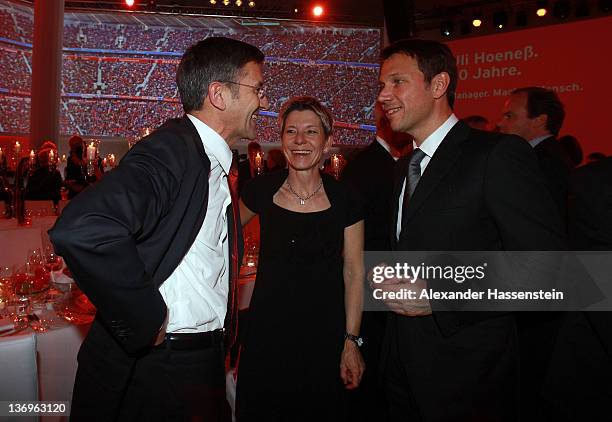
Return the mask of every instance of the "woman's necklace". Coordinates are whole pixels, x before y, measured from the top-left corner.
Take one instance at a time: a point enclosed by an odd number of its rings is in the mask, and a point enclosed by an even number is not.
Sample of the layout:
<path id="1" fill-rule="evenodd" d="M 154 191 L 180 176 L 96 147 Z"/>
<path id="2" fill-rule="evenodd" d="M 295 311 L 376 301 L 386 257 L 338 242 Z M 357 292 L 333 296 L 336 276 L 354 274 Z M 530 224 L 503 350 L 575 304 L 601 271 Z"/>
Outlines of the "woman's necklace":
<path id="1" fill-rule="evenodd" d="M 291 193 L 295 196 L 300 200 L 300 205 L 305 205 L 306 201 L 312 198 L 321 188 L 323 184 L 323 183 L 322 179 L 319 185 L 312 193 L 305 197 L 300 196 L 297 192 L 295 192 L 288 180 L 286 182 Z"/>

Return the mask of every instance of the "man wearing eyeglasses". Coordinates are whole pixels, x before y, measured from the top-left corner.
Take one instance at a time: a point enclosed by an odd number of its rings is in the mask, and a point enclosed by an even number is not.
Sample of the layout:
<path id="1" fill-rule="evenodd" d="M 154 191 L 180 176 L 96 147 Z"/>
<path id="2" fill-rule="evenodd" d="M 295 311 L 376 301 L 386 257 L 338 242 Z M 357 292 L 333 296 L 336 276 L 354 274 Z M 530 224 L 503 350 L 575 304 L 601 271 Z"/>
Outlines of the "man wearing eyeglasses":
<path id="1" fill-rule="evenodd" d="M 254 46 L 228 38 L 208 38 L 190 47 L 181 58 L 176 80 L 186 116 L 171 120 L 133 147 L 116 168 L 98 184 L 79 195 L 65 210 L 50 233 L 58 254 L 64 257 L 77 283 L 97 308 L 97 316 L 81 348 L 72 404 L 71 420 L 230 420 L 229 408 L 225 398 L 224 349 L 235 331 L 236 278 L 241 252 L 241 231 L 234 217 L 235 187 L 230 146 L 242 138 L 255 139 L 257 111 L 269 107 L 263 88 L 263 53 Z"/>

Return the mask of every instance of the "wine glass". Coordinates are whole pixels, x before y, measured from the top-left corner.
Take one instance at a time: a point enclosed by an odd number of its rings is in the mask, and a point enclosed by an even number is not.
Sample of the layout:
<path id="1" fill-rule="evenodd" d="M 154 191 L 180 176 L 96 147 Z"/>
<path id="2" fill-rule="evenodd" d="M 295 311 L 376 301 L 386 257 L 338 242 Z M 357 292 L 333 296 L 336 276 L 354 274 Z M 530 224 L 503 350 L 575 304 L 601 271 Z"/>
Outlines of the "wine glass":
<path id="1" fill-rule="evenodd" d="M 56 254 L 54 249 L 52 245 L 45 245 L 43 254 L 44 260 L 44 265 L 45 269 L 49 272 L 59 271 L 62 266 L 62 262 L 61 258 Z"/>
<path id="2" fill-rule="evenodd" d="M 25 267 L 25 271 L 29 284 L 30 289 L 29 293 L 23 293 L 33 295 L 44 291 L 49 288 L 50 273 L 45 267 L 45 260 L 41 248 L 33 248 L 28 251 Z"/>
<path id="3" fill-rule="evenodd" d="M 9 314 L 8 308 L 12 298 L 14 290 L 13 275 L 13 268 L 10 266 L 1 265 L 0 268 L 0 318 L 4 316 Z"/>

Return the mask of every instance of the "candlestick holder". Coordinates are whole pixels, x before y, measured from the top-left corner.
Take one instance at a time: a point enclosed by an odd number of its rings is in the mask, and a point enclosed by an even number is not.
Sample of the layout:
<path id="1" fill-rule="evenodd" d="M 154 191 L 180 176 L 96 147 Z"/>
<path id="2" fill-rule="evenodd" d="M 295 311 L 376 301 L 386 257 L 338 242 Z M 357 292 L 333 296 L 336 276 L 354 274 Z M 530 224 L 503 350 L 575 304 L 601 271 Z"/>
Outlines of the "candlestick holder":
<path id="1" fill-rule="evenodd" d="M 94 176 L 95 172 L 95 165 L 94 160 L 90 159 L 88 159 L 86 168 L 87 176 L 91 177 Z"/>

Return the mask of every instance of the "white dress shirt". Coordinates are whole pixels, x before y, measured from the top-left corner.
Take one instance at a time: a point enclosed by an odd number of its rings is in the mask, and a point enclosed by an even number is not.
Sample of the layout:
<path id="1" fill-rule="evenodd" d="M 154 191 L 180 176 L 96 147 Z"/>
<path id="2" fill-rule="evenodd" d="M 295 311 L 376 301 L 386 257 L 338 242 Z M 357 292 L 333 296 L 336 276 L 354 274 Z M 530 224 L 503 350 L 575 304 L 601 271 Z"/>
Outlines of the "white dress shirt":
<path id="1" fill-rule="evenodd" d="M 173 273 L 162 283 L 159 290 L 168 308 L 168 319 L 167 332 L 190 333 L 209 331 L 222 328 L 226 314 L 229 280 L 229 259 L 227 217 L 226 210 L 231 201 L 227 176 L 230 170 L 232 155 L 230 148 L 221 136 L 204 123 L 192 115 L 187 116 L 195 126 L 211 164 L 209 176 L 209 194 L 206 215 L 202 226 L 194 242 Z M 193 207 L 205 205 L 193 203 Z"/>
<path id="2" fill-rule="evenodd" d="M 540 136 L 528 141 L 529 144 L 534 148 L 540 143 L 544 140 L 552 136 L 551 134 L 545 134 L 547 135 Z"/>
<path id="3" fill-rule="evenodd" d="M 423 175 L 427 166 L 437 149 L 448 133 L 458 121 L 458 118 L 453 114 L 451 114 L 448 119 L 423 141 L 423 142 L 419 148 L 414 142 L 412 147 L 421 149 L 426 154 L 420 162 L 421 176 Z M 401 192 L 399 198 L 398 215 L 396 229 L 396 237 L 398 240 L 401 232 L 402 215 L 403 211 L 402 207 L 406 183 L 406 178 L 405 176 Z"/>

